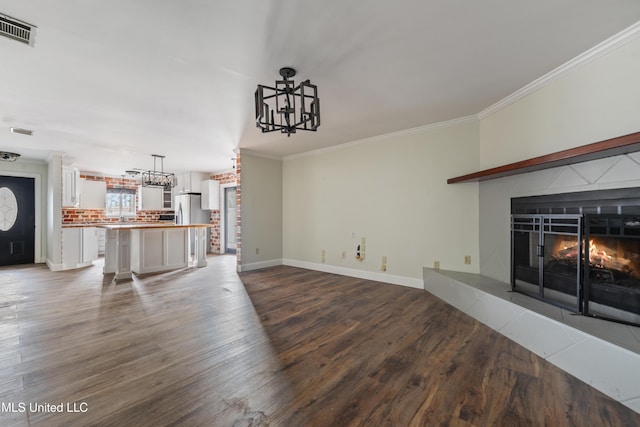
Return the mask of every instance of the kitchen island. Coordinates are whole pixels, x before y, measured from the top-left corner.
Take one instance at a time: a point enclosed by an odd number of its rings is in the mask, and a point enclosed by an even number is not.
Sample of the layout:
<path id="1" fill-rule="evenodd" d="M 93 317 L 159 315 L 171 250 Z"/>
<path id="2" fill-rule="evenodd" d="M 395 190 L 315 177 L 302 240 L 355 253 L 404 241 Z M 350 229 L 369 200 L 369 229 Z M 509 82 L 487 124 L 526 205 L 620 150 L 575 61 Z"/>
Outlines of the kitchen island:
<path id="1" fill-rule="evenodd" d="M 206 229 L 213 226 L 209 224 L 194 224 L 184 225 L 153 223 L 149 224 L 139 223 L 128 224 L 119 223 L 115 224 L 96 225 L 106 229 L 106 236 L 104 274 L 115 273 L 115 280 L 132 279 L 132 273 L 140 274 L 164 271 L 188 267 L 190 258 L 189 228 L 195 229 L 195 251 L 192 265 L 197 268 L 206 266 L 206 255 L 208 246 Z"/>

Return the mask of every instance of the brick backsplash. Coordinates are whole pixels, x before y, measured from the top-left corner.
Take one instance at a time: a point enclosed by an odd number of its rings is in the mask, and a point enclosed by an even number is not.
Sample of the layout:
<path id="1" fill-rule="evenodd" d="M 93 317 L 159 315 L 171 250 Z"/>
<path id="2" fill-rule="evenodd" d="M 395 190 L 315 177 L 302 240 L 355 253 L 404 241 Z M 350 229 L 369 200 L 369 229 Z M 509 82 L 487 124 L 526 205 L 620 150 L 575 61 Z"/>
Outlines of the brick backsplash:
<path id="1" fill-rule="evenodd" d="M 62 220 L 63 224 L 94 224 L 115 222 L 119 222 L 119 217 L 107 217 L 102 209 L 90 209 L 68 208 L 62 208 Z M 159 221 L 159 215 L 168 213 L 165 211 L 156 211 L 147 210 L 143 211 L 138 211 L 136 218 L 127 217 L 126 222 L 154 222 Z"/>
<path id="2" fill-rule="evenodd" d="M 63 208 L 62 209 L 62 224 L 93 224 L 119 222 L 119 217 L 107 217 L 102 209 Z M 134 179 L 98 176 L 81 173 L 80 178 L 95 181 L 105 181 L 107 188 L 119 188 L 124 184 L 124 188 L 135 190 L 137 198 L 138 183 Z M 135 218 L 127 218 L 126 222 L 152 222 L 159 221 L 159 215 L 169 213 L 165 211 L 159 211 L 145 210 L 143 211 L 138 211 Z"/>

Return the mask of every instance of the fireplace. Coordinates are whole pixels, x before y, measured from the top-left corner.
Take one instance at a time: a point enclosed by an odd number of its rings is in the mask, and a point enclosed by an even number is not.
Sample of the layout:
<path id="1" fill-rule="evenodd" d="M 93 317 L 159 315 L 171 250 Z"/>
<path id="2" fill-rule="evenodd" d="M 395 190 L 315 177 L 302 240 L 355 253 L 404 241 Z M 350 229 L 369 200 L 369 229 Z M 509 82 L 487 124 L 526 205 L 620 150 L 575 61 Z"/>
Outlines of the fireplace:
<path id="1" fill-rule="evenodd" d="M 619 189 L 540 196 L 512 199 L 511 244 L 511 285 L 514 290 L 578 313 L 636 325 L 640 325 L 640 189 Z"/>

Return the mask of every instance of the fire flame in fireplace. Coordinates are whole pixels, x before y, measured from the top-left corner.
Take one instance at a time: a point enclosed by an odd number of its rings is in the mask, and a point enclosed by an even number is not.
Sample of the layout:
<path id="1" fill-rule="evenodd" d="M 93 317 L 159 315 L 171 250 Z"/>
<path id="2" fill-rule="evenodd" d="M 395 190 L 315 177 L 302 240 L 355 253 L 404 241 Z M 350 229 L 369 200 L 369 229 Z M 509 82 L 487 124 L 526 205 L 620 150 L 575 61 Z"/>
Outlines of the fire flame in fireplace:
<path id="1" fill-rule="evenodd" d="M 625 244 L 625 241 L 620 239 L 610 239 L 611 241 L 606 241 L 595 239 L 589 239 L 589 263 L 592 267 L 609 270 L 615 270 L 626 273 L 640 280 L 640 254 L 637 241 L 633 240 Z M 552 259 L 560 261 L 571 262 L 575 262 L 578 256 L 578 246 L 575 240 L 572 241 L 561 240 L 557 241 L 552 255 Z M 615 248 L 611 246 L 615 244 Z"/>
<path id="2" fill-rule="evenodd" d="M 610 249 L 603 245 L 602 244 L 596 245 L 595 241 L 592 238 L 589 242 L 589 262 L 590 264 L 598 267 L 607 268 L 607 266 L 613 262 L 618 263 L 620 262 L 626 265 L 630 263 L 630 261 L 625 259 L 621 259 L 615 258 L 615 262 L 612 255 L 606 254 L 608 249 L 610 254 L 612 252 Z"/>

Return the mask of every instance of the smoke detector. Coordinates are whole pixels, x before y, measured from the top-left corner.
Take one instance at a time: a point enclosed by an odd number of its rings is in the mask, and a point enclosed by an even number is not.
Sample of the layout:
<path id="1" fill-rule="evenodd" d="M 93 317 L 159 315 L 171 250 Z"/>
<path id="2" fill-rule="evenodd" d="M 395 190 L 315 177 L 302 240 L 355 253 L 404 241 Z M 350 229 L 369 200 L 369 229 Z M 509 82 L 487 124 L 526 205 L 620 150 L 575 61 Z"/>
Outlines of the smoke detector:
<path id="1" fill-rule="evenodd" d="M 33 46 L 35 41 L 35 37 L 36 27 L 32 25 L 3 14 L 0 14 L 0 35 L 4 36 L 23 43 Z"/>

